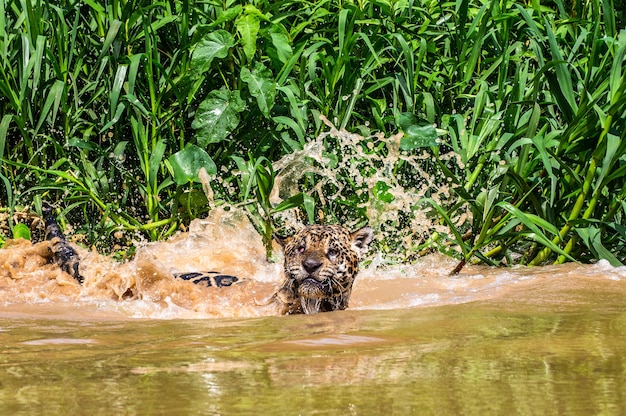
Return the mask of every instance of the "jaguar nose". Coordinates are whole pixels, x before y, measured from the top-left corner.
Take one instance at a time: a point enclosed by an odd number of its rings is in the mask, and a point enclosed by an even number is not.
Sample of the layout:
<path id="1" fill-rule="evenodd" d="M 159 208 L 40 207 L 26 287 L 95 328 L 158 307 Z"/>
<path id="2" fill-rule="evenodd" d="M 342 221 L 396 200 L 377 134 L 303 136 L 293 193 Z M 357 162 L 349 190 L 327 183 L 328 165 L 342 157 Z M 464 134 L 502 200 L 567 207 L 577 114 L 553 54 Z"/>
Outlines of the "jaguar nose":
<path id="1" fill-rule="evenodd" d="M 303 259 L 302 265 L 305 270 L 308 274 L 312 274 L 316 271 L 321 267 L 322 263 L 320 260 L 313 258 L 308 258 L 304 260 Z"/>

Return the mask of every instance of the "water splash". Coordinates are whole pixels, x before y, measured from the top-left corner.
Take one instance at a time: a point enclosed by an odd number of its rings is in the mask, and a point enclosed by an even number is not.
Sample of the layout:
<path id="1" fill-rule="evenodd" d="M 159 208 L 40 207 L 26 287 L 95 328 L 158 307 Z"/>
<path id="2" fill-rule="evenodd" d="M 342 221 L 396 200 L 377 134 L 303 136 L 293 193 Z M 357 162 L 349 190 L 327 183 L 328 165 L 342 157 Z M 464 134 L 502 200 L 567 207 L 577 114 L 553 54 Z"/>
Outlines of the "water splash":
<path id="1" fill-rule="evenodd" d="M 260 239 L 243 213 L 217 208 L 208 219 L 194 221 L 189 232 L 179 234 L 166 241 L 147 244 L 139 249 L 135 258 L 122 264 L 100 254 L 77 247 L 82 260 L 81 271 L 86 280 L 83 287 L 50 261 L 49 243 L 45 241 L 35 244 L 25 240 L 11 240 L 0 252 L 0 316 L 61 316 L 68 319 L 117 319 L 140 318 L 163 319 L 196 319 L 279 315 L 278 308 L 267 301 L 280 285 L 282 273 L 280 264 L 267 262 Z M 506 269 L 469 265 L 459 276 L 449 276 L 448 272 L 455 261 L 439 254 L 430 254 L 411 264 L 390 265 L 374 260 L 361 270 L 355 282 L 350 306 L 350 310 L 378 310 L 429 307 L 478 301 L 527 302 L 542 307 L 566 307 L 580 303 L 576 293 L 591 290 L 609 296 L 621 296 L 626 278 L 626 267 L 614 268 L 604 261 L 594 265 L 570 264 L 536 268 L 518 267 Z M 186 271 L 192 268 L 218 268 L 223 272 L 244 277 L 243 283 L 223 288 L 204 287 L 174 278 L 172 272 Z"/>
<path id="2" fill-rule="evenodd" d="M 495 269 L 482 266 L 467 266 L 459 276 L 448 276 L 456 261 L 438 254 L 418 256 L 417 247 L 434 232 L 443 228 L 419 203 L 425 195 L 446 204 L 452 198 L 451 187 L 428 174 L 428 155 L 404 154 L 399 149 L 400 134 L 387 138 L 379 135 L 367 137 L 337 129 L 324 118 L 330 130 L 304 146 L 303 150 L 286 156 L 273 165 L 277 175 L 272 201 L 276 203 L 302 190 L 305 178 L 312 175 L 316 178 L 315 192 L 323 206 L 345 204 L 346 187 L 354 191 L 355 199 L 352 205 L 336 218 L 319 218 L 327 222 L 338 222 L 354 229 L 364 217 L 375 230 L 379 248 L 371 251 L 355 284 L 349 308 L 359 310 L 411 308 L 510 298 L 537 302 L 549 295 L 552 303 L 572 302 L 570 290 L 574 292 L 583 286 L 620 293 L 620 286 L 626 278 L 626 268 L 613 268 L 604 261 L 592 266 L 571 264 L 558 267 Z M 75 246 L 81 257 L 81 272 L 86 280 L 82 287 L 50 261 L 49 243 L 45 241 L 33 244 L 25 240 L 9 240 L 6 247 L 0 251 L 0 301 L 2 313 L 27 315 L 37 312 L 45 315 L 63 313 L 73 317 L 142 318 L 166 319 L 183 318 L 250 317 L 279 314 L 277 308 L 268 302 L 282 281 L 281 259 L 271 263 L 265 260 L 265 249 L 259 235 L 243 211 L 231 206 L 216 207 L 211 195 L 210 178 L 200 175 L 212 209 L 208 218 L 191 222 L 187 232 L 182 232 L 165 241 L 138 244 L 136 256 L 123 264 L 99 253 Z M 200 270 L 218 272 L 239 276 L 243 283 L 224 288 L 204 287 L 173 278 L 173 274 Z M 423 182 L 405 181 L 397 167 L 406 163 L 423 178 Z M 293 212 L 281 214 L 285 225 L 296 228 L 303 225 L 303 220 Z M 332 155 L 325 152 L 331 145 L 336 146 Z M 371 150 L 383 146 L 386 152 Z M 453 161 L 455 156 L 450 154 L 443 156 Z"/>
<path id="3" fill-rule="evenodd" d="M 438 178 L 429 173 L 429 168 L 433 163 L 431 154 L 426 151 L 420 154 L 409 154 L 400 150 L 401 133 L 388 137 L 379 134 L 366 137 L 337 128 L 324 116 L 319 117 L 330 129 L 307 144 L 303 150 L 292 153 L 274 163 L 274 170 L 278 172 L 271 202 L 278 203 L 289 196 L 305 190 L 305 177 L 315 177 L 315 184 L 310 192 L 316 196 L 322 206 L 318 214 L 322 222 L 337 222 L 354 229 L 365 221 L 376 230 L 379 251 L 384 254 L 384 260 L 389 263 L 402 263 L 415 260 L 419 255 L 420 246 L 435 232 L 448 232 L 447 228 L 431 213 L 431 209 L 420 204 L 423 198 L 428 197 L 445 206 L 453 200 L 452 187 L 446 180 Z M 287 227 L 299 227 L 301 221 L 292 211 L 280 216 Z M 459 224 L 472 219 L 469 210 L 453 220 Z M 336 218 L 324 218 L 322 211 L 340 213 Z M 451 153 L 440 156 L 446 160 L 457 161 L 456 154 Z M 346 200 L 346 195 L 353 197 Z"/>

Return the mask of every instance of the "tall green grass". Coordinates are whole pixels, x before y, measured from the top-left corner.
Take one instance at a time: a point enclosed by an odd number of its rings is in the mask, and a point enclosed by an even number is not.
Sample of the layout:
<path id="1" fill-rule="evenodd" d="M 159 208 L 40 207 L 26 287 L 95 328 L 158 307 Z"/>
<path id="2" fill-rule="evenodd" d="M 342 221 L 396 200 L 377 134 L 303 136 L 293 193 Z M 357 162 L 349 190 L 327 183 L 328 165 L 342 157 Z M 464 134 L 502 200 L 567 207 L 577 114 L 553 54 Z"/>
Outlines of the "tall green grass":
<path id="1" fill-rule="evenodd" d="M 463 253 L 463 263 L 475 255 L 488 262 L 504 259 L 507 263 L 518 262 L 540 264 L 548 260 L 562 262 L 566 260 L 603 258 L 618 266 L 623 260 L 624 229 L 622 225 L 624 188 L 624 117 L 626 101 L 623 96 L 625 78 L 622 69 L 626 44 L 626 32 L 616 33 L 612 3 L 593 2 L 577 10 L 578 20 L 567 15 L 563 4 L 557 3 L 560 13 L 548 13 L 545 9 L 528 10 L 514 3 L 499 11 L 494 5 L 475 27 L 494 25 L 506 30 L 487 30 L 491 35 L 478 34 L 483 43 L 482 48 L 498 48 L 499 54 L 485 63 L 487 67 L 468 94 L 474 105 L 449 118 L 452 146 L 472 168 L 466 169 L 465 182 L 459 182 L 459 195 L 471 208 L 474 215 L 470 238 L 461 240 L 457 231 L 455 239 Z M 472 59 L 462 63 L 465 73 L 475 65 Z"/>
<path id="2" fill-rule="evenodd" d="M 319 1 L 250 2 L 105 0 L 74 1 L 0 0 L 0 111 L 1 199 L 7 210 L 45 198 L 63 201 L 64 212 L 93 243 L 122 229 L 137 232 L 151 239 L 165 238 L 191 219 L 205 214 L 212 204 L 231 203 L 244 207 L 266 241 L 277 224 L 275 214 L 285 208 L 302 208 L 305 221 L 329 220 L 353 223 L 368 221 L 368 207 L 394 209 L 395 191 L 422 198 L 394 218 L 380 219 L 379 249 L 404 262 L 432 248 L 460 258 L 458 270 L 474 258 L 490 264 L 534 264 L 603 258 L 617 265 L 624 261 L 624 146 L 626 37 L 623 6 L 610 0 L 533 2 L 459 0 L 455 2 Z M 319 117 L 324 115 L 335 125 L 366 137 L 352 152 L 338 138 L 325 138 L 324 156 L 338 167 L 353 165 L 363 181 L 338 168 L 335 179 L 320 188 L 324 178 L 314 168 L 298 180 L 299 190 L 282 198 L 289 202 L 277 207 L 268 197 L 277 174 L 270 163 L 286 155 L 297 154 L 328 128 Z M 425 215 L 432 223 L 432 237 L 410 236 L 414 223 Z M 196 173 L 203 166 L 209 174 L 215 201 L 207 201 Z M 391 158 L 393 143 L 371 136 L 376 132 L 388 137 L 403 130 L 398 159 Z M 441 200 L 435 196 L 442 185 L 450 186 L 455 198 Z M 386 172 L 388 180 L 378 178 L 375 171 Z"/>

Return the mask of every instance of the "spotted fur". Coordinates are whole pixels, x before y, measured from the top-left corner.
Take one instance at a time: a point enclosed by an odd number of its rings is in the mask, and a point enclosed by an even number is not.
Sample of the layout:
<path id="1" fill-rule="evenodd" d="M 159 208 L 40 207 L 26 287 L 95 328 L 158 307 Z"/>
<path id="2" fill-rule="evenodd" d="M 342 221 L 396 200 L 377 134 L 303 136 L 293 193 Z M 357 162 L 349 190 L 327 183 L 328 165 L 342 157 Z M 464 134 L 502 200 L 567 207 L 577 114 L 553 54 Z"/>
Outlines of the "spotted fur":
<path id="1" fill-rule="evenodd" d="M 275 237 L 283 248 L 285 260 L 284 266 L 285 279 L 275 296 L 284 304 L 283 313 L 287 314 L 324 312 L 344 309 L 348 307 L 354 281 L 358 272 L 359 259 L 367 249 L 373 238 L 373 233 L 371 227 L 364 227 L 354 232 L 337 225 L 313 225 L 304 228 L 291 237 Z"/>
<path id="2" fill-rule="evenodd" d="M 83 284 L 84 280 L 83 276 L 79 272 L 80 258 L 76 251 L 70 246 L 65 236 L 59 226 L 53 213 L 53 207 L 48 203 L 44 201 L 42 205 L 42 210 L 46 226 L 45 238 L 51 242 L 52 260 L 64 271 L 71 275 L 78 283 Z M 195 272 L 178 274 L 174 274 L 175 277 L 192 282 L 199 285 L 220 287 L 229 286 L 239 281 L 237 277 L 228 275 L 224 275 L 213 271 L 208 272 Z"/>
<path id="3" fill-rule="evenodd" d="M 337 225 L 314 225 L 303 228 L 291 237 L 275 237 L 283 248 L 285 279 L 273 298 L 282 303 L 282 314 L 314 313 L 347 309 L 354 281 L 358 272 L 359 259 L 367 249 L 373 238 L 373 233 L 371 227 L 364 227 L 354 232 Z M 46 239 L 50 241 L 53 261 L 82 284 L 85 280 L 79 271 L 80 258 L 75 250 L 69 245 L 54 216 L 52 206 L 45 202 L 42 207 L 46 226 Z M 240 281 L 238 277 L 220 274 L 218 271 L 175 274 L 175 277 L 201 285 L 218 287 L 229 286 Z"/>
<path id="4" fill-rule="evenodd" d="M 212 271 L 207 272 L 194 272 L 179 274 L 175 274 L 175 277 L 184 280 L 190 281 L 194 283 L 199 285 L 219 287 L 230 286 L 240 280 L 236 277 L 231 275 L 225 275 L 218 272 Z"/>

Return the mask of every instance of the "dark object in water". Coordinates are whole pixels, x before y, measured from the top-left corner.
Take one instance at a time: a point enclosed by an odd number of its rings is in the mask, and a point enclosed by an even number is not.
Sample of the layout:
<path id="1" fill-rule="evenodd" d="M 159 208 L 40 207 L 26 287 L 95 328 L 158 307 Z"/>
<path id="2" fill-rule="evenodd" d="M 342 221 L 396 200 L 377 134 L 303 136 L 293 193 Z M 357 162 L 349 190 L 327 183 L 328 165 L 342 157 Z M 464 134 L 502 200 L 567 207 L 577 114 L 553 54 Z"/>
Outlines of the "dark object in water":
<path id="1" fill-rule="evenodd" d="M 283 304 L 283 314 L 314 313 L 347 309 L 355 279 L 358 273 L 359 259 L 368 248 L 373 239 L 373 231 L 368 225 L 352 232 L 340 225 L 310 225 L 298 231 L 290 237 L 275 236 L 276 241 L 283 247 L 285 279 L 274 298 Z"/>
<path id="2" fill-rule="evenodd" d="M 214 271 L 207 272 L 194 272 L 178 274 L 173 275 L 177 278 L 194 282 L 192 283 L 208 286 L 222 287 L 226 286 L 230 286 L 234 283 L 238 282 L 240 280 L 236 277 L 231 275 L 224 275 Z"/>
<path id="3" fill-rule="evenodd" d="M 45 222 L 45 239 L 51 241 L 52 244 L 50 249 L 53 255 L 53 260 L 61 269 L 69 274 L 82 285 L 85 279 L 80 274 L 79 270 L 80 258 L 77 253 L 69 244 L 65 236 L 62 232 L 53 214 L 53 208 L 49 203 L 44 201 L 42 204 L 42 210 Z M 210 272 L 194 272 L 178 274 L 173 274 L 177 278 L 190 281 L 196 284 L 218 287 L 230 286 L 234 283 L 240 281 L 237 277 L 229 275 L 223 275 L 216 272 L 212 271 Z"/>
<path id="4" fill-rule="evenodd" d="M 81 284 L 84 282 L 84 278 L 80 275 L 79 268 L 80 258 L 74 249 L 69 244 L 61 230 L 53 214 L 53 207 L 48 203 L 44 201 L 42 204 L 42 210 L 45 222 L 45 238 L 53 243 L 50 248 L 52 253 L 54 262 L 64 271 L 69 274 Z"/>

